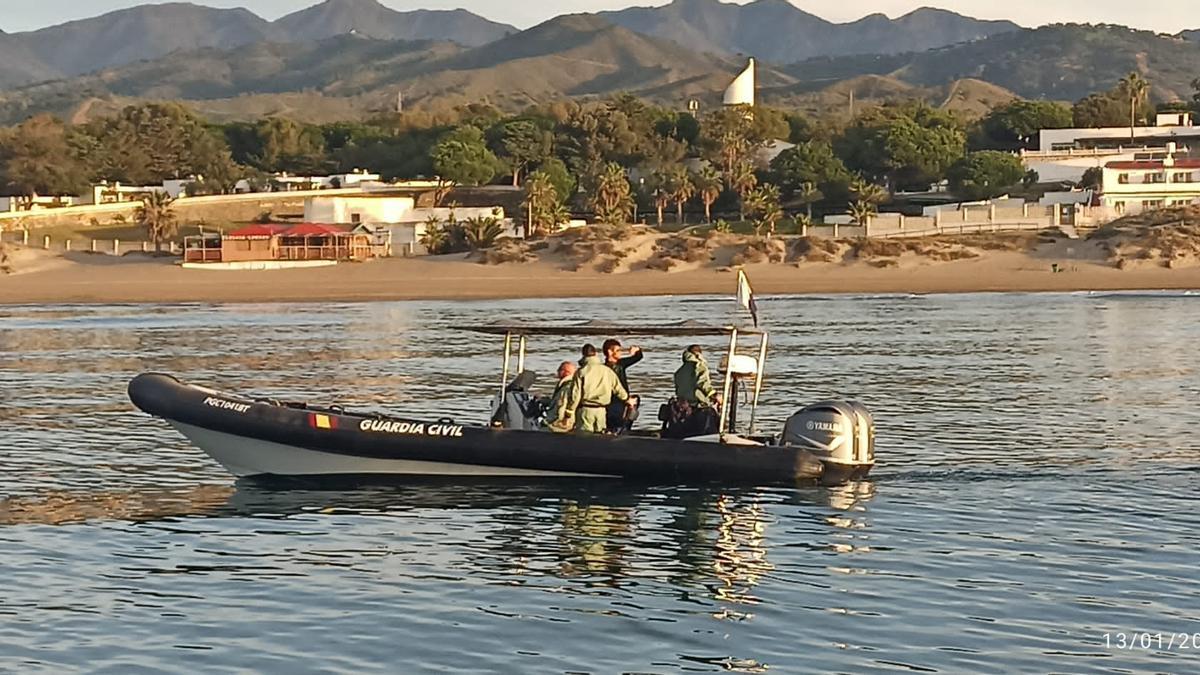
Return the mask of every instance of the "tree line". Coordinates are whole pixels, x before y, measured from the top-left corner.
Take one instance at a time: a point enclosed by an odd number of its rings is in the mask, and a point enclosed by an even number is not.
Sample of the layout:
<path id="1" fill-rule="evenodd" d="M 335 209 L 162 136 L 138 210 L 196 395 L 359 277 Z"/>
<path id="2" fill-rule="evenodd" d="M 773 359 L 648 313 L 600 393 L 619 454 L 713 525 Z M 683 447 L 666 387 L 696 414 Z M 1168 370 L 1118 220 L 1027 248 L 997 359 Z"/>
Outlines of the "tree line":
<path id="1" fill-rule="evenodd" d="M 524 188 L 526 227 L 536 231 L 552 230 L 572 212 L 588 212 L 604 223 L 630 222 L 638 211 L 652 213 L 661 224 L 669 213 L 682 222 L 689 204 L 711 222 L 714 210 L 751 220 L 760 231 L 771 232 L 788 209 L 804 223 L 817 212 L 847 211 L 862 221 L 898 190 L 920 190 L 945 179 L 954 193 L 968 199 L 987 198 L 1038 178 L 1024 171 L 1013 151 L 1034 146 L 1038 129 L 1074 126 L 1131 126 L 1150 118 L 1149 83 L 1134 73 L 1107 92 L 1090 95 L 1072 106 L 1046 101 L 1015 101 L 974 120 L 918 101 L 902 101 L 866 108 L 849 121 L 805 116 L 797 112 L 766 107 L 716 109 L 698 116 L 653 105 L 625 94 L 598 101 L 562 101 L 536 106 L 514 115 L 480 103 L 434 114 L 420 111 L 383 115 L 365 121 L 312 125 L 278 117 L 223 124 L 208 123 L 183 106 L 171 103 L 134 104 L 114 116 L 72 126 L 44 114 L 0 132 L 0 187 L 11 194 L 77 194 L 98 180 L 155 185 L 166 179 L 203 177 L 189 188 L 194 194 L 228 193 L 241 178 L 262 190 L 275 172 L 316 175 L 370 168 L 388 179 L 439 178 L 439 200 L 457 185 L 477 186 L 501 182 Z M 764 164 L 765 150 L 779 139 L 795 145 Z M 1200 106 L 1200 80 L 1195 101 L 1184 106 Z"/>

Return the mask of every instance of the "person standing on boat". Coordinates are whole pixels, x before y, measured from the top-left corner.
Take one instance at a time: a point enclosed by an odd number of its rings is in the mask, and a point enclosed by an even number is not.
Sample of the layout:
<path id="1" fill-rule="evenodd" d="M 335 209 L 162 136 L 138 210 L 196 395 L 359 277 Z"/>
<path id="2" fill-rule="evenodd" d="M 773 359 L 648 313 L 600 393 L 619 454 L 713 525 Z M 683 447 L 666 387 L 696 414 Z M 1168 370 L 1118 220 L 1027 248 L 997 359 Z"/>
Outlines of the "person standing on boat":
<path id="1" fill-rule="evenodd" d="M 590 344 L 583 348 L 583 365 L 577 372 L 574 378 L 566 413 L 575 416 L 575 430 L 590 433 L 604 433 L 607 428 L 607 410 L 610 404 L 619 401 L 628 405 L 629 395 L 615 372 L 603 363 L 595 347 Z"/>
<path id="2" fill-rule="evenodd" d="M 547 407 L 547 427 L 552 431 L 560 433 L 570 432 L 574 425 L 574 417 L 567 412 L 570 401 L 571 392 L 577 370 L 576 364 L 570 361 L 564 361 L 559 367 L 557 373 L 559 381 Z"/>
<path id="3" fill-rule="evenodd" d="M 631 392 L 627 374 L 627 368 L 641 362 L 644 357 L 642 350 L 636 346 L 632 346 L 629 350 L 629 356 L 622 357 L 622 345 L 617 339 L 609 339 L 604 342 L 602 347 L 605 358 L 605 364 L 616 373 L 618 379 L 627 392 Z M 629 399 L 630 405 L 625 405 L 618 401 L 611 402 L 607 410 L 607 428 L 610 433 L 622 433 L 630 429 L 637 416 L 638 397 L 631 395 Z"/>

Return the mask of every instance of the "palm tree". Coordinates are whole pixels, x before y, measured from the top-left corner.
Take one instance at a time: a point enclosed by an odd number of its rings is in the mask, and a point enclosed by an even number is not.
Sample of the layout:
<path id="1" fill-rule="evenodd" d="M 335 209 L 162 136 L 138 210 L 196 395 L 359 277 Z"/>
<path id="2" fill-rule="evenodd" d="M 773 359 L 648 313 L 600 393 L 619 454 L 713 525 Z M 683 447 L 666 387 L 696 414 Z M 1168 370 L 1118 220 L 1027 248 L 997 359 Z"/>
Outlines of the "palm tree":
<path id="1" fill-rule="evenodd" d="M 851 216 L 858 225 L 866 227 L 871 217 L 877 213 L 877 209 L 874 202 L 859 198 L 859 200 L 849 204 L 849 211 Z"/>
<path id="2" fill-rule="evenodd" d="M 530 174 L 527 178 L 525 184 L 525 192 L 526 196 L 524 206 L 527 212 L 527 218 L 524 235 L 527 240 L 541 231 L 551 231 L 563 221 L 558 217 L 565 212 L 556 189 L 549 177 L 546 173 L 540 171 Z"/>
<path id="3" fill-rule="evenodd" d="M 148 238 L 154 243 L 156 252 L 160 252 L 162 243 L 168 240 L 175 234 L 178 224 L 172 205 L 174 200 L 164 191 L 154 191 L 144 197 L 141 206 L 137 209 L 136 216 L 138 224 L 146 229 Z"/>
<path id="4" fill-rule="evenodd" d="M 768 240 L 775 232 L 777 223 L 784 216 L 780 204 L 780 192 L 777 186 L 770 184 L 764 184 L 748 193 L 745 199 L 747 209 L 753 216 L 756 235 L 761 236 L 765 233 Z"/>
<path id="5" fill-rule="evenodd" d="M 490 216 L 479 216 L 466 219 L 462 224 L 467 245 L 473 250 L 479 250 L 492 247 L 496 241 L 504 232 L 504 226 L 498 218 Z"/>
<path id="6" fill-rule="evenodd" d="M 619 163 L 609 162 L 596 179 L 591 204 L 598 218 L 602 223 L 615 226 L 625 223 L 634 206 L 630 185 L 624 169 Z"/>
<path id="7" fill-rule="evenodd" d="M 805 181 L 801 185 L 795 192 L 795 196 L 797 200 L 806 207 L 807 217 L 810 223 L 813 217 L 812 210 L 813 205 L 823 199 L 824 195 L 814 183 Z"/>
<path id="8" fill-rule="evenodd" d="M 425 228 L 419 239 L 420 244 L 426 251 L 429 255 L 437 255 L 442 253 L 448 242 L 449 236 L 446 229 L 435 216 L 430 215 L 424 223 Z"/>
<path id="9" fill-rule="evenodd" d="M 867 202 L 873 205 L 877 205 L 887 200 L 888 194 L 886 189 L 878 185 L 865 180 L 861 177 L 857 177 L 851 182 L 850 189 L 851 193 L 858 197 L 859 200 Z"/>
<path id="10" fill-rule="evenodd" d="M 694 196 L 696 191 L 696 187 L 692 179 L 691 173 L 684 166 L 678 166 L 673 172 L 671 183 L 672 187 L 671 198 L 676 203 L 677 215 L 677 221 L 681 226 L 684 221 L 684 204 Z"/>
<path id="11" fill-rule="evenodd" d="M 657 214 L 657 225 L 660 229 L 664 223 L 664 211 L 671 199 L 673 187 L 672 182 L 673 178 L 668 171 L 658 170 L 651 174 L 648 187 L 654 202 Z"/>
<path id="12" fill-rule="evenodd" d="M 800 229 L 801 236 L 808 236 L 809 228 L 812 224 L 812 220 L 811 217 L 805 214 L 799 214 L 794 219 L 796 224 Z"/>
<path id="13" fill-rule="evenodd" d="M 724 185 L 720 176 L 715 169 L 710 166 L 705 166 L 694 178 L 693 183 L 704 205 L 706 222 L 711 223 L 711 207 L 723 190 Z"/>
<path id="14" fill-rule="evenodd" d="M 1136 114 L 1138 105 L 1144 101 L 1150 87 L 1149 82 L 1136 72 L 1132 72 L 1120 81 L 1119 88 L 1128 98 L 1130 103 L 1130 124 L 1131 142 L 1135 141 Z"/>
<path id="15" fill-rule="evenodd" d="M 740 220 L 746 220 L 746 202 L 747 196 L 757 185 L 757 177 L 751 164 L 747 162 L 743 162 L 734 166 L 732 170 L 727 177 L 730 188 L 737 192 L 741 198 L 740 213 Z"/>

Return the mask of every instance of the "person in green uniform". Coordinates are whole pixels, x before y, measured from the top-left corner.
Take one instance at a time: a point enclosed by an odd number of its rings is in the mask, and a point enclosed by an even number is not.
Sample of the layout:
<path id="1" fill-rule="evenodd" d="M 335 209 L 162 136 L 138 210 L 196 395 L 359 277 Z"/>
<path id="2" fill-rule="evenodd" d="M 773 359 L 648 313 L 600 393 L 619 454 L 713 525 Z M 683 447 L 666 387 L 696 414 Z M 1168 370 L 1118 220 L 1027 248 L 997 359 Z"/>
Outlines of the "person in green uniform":
<path id="1" fill-rule="evenodd" d="M 669 407 L 663 406 L 668 417 L 659 416 L 664 422 L 664 437 L 681 438 L 717 433 L 719 425 L 719 416 L 717 412 L 721 405 L 721 400 L 712 383 L 709 369 L 699 345 L 691 345 L 683 352 L 681 365 L 674 374 L 675 397 Z"/>
<path id="2" fill-rule="evenodd" d="M 605 364 L 616 373 L 621 384 L 630 395 L 629 400 L 630 406 L 618 401 L 611 402 L 607 410 L 607 428 L 610 433 L 622 433 L 629 430 L 637 417 L 637 408 L 639 397 L 632 395 L 627 373 L 628 368 L 641 362 L 645 355 L 639 347 L 633 345 L 629 350 L 629 356 L 622 357 L 622 345 L 617 339 L 608 339 L 603 344 L 602 348 L 605 359 Z"/>
<path id="3" fill-rule="evenodd" d="M 550 399 L 547 409 L 547 427 L 552 431 L 559 433 L 569 432 L 574 427 L 574 420 L 572 416 L 567 415 L 571 392 L 577 368 L 575 362 L 567 361 L 560 364 L 557 373 L 559 379 L 555 390 Z"/>
<path id="4" fill-rule="evenodd" d="M 566 413 L 575 416 L 575 430 L 588 433 L 605 433 L 607 425 L 607 407 L 615 400 L 628 403 L 629 396 L 615 372 L 603 363 L 595 347 L 590 344 L 583 348 L 583 364 L 574 377 Z"/>
<path id="5" fill-rule="evenodd" d="M 677 399 L 688 402 L 691 406 L 720 408 L 720 397 L 713 386 L 708 365 L 703 356 L 702 349 L 699 345 L 691 345 L 683 352 L 682 359 L 683 363 L 674 374 L 675 394 Z"/>

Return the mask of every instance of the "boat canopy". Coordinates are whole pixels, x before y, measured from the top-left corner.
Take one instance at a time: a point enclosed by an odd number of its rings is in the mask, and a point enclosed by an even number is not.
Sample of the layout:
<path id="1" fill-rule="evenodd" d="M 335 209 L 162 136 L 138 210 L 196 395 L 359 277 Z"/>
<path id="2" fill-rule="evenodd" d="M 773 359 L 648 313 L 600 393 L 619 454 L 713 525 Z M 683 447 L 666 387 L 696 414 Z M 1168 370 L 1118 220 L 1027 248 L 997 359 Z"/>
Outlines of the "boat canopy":
<path id="1" fill-rule="evenodd" d="M 495 335 L 524 336 L 603 336 L 626 335 L 653 336 L 725 336 L 736 332 L 743 335 L 763 335 L 765 331 L 755 328 L 745 328 L 728 325 L 712 325 L 693 320 L 653 325 L 630 325 L 597 320 L 567 324 L 524 324 L 502 323 L 484 325 L 458 326 L 462 330 Z"/>

